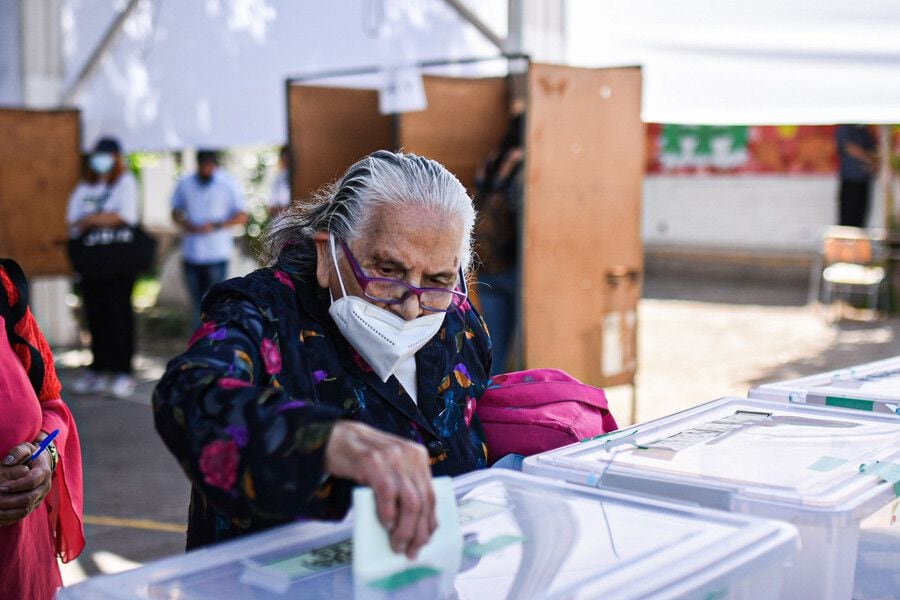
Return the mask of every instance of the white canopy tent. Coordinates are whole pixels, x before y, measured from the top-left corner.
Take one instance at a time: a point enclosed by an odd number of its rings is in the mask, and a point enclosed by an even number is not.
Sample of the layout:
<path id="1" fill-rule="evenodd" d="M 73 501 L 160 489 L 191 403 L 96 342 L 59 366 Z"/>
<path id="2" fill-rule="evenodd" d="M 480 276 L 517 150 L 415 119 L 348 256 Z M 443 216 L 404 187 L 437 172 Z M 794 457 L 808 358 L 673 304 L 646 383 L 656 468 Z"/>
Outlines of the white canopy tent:
<path id="1" fill-rule="evenodd" d="M 366 66 L 387 67 L 412 64 L 422 61 L 498 54 L 498 49 L 443 0 L 382 1 L 352 0 L 323 3 L 306 0 L 217 0 L 174 2 L 167 0 L 140 0 L 101 60 L 72 99 L 83 112 L 85 145 L 104 133 L 115 132 L 129 149 L 157 150 L 193 146 L 223 147 L 250 144 L 280 144 L 286 137 L 284 81 L 287 77 L 306 73 Z M 71 86 L 125 3 L 117 0 L 68 0 L 64 7 L 66 87 Z"/>
<path id="2" fill-rule="evenodd" d="M 641 64 L 644 68 L 644 98 L 643 117 L 646 122 L 712 124 L 822 124 L 846 122 L 877 123 L 900 123 L 900 4 L 894 0 L 734 0 L 661 2 L 657 0 L 568 0 L 568 62 L 582 65 Z"/>
<path id="3" fill-rule="evenodd" d="M 130 149 L 152 149 L 282 142 L 285 119 L 283 84 L 286 77 L 337 69 L 408 64 L 422 61 L 496 55 L 499 49 L 450 5 L 466 7 L 502 40 L 510 9 L 531 11 L 523 49 L 539 60 L 556 60 L 583 66 L 643 65 L 644 71 L 644 119 L 649 122 L 724 124 L 807 124 L 845 122 L 900 123 L 900 4 L 892 0 L 792 0 L 720 1 L 686 0 L 676 3 L 641 0 L 347 0 L 324 3 L 311 0 L 211 0 L 183 2 L 168 0 L 134 0 L 134 8 L 72 100 L 83 112 L 85 145 L 104 132 L 116 132 Z M 120 12 L 132 4 L 132 0 L 62 0 L 64 89 L 70 89 Z M 16 0 L 0 0 L 0 102 L 9 105 L 17 98 L 19 52 L 9 43 L 15 33 Z M 565 14 L 563 53 L 547 55 L 540 28 L 554 22 L 552 14 Z"/>

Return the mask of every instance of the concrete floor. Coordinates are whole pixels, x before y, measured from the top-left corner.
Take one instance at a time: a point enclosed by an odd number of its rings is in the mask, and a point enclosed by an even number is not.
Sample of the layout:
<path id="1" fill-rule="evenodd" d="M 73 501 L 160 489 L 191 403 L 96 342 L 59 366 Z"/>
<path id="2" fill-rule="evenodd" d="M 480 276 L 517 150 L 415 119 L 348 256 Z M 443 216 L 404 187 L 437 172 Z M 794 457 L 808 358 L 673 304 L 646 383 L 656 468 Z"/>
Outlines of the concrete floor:
<path id="1" fill-rule="evenodd" d="M 832 326 L 817 307 L 806 306 L 806 272 L 774 269 L 749 274 L 741 270 L 692 268 L 658 264 L 648 265 L 644 297 L 639 308 L 639 368 L 637 380 L 638 421 L 649 420 L 725 395 L 745 395 L 750 386 L 900 355 L 900 317 L 868 322 L 844 321 Z M 168 357 L 182 347 L 186 336 L 145 337 L 137 361 L 140 384 L 132 399 L 124 401 L 64 395 L 77 419 L 84 451 L 87 547 L 77 562 L 63 568 L 68 584 L 98 573 L 119 571 L 160 557 L 183 552 L 189 486 L 184 475 L 154 432 L 149 402 L 150 393 Z M 59 369 L 66 390 L 88 357 L 82 350 L 58 352 Z M 626 424 L 631 390 L 619 388 L 609 390 L 612 408 L 622 426 Z"/>

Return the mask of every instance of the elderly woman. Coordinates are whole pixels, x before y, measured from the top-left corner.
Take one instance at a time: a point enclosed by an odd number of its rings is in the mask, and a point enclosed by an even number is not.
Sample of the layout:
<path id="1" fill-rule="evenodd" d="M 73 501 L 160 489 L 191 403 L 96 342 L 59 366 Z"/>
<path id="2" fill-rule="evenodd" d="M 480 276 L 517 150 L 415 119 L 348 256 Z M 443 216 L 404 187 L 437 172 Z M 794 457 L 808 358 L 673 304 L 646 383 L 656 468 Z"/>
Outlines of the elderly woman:
<path id="1" fill-rule="evenodd" d="M 357 484 L 373 487 L 380 519 L 389 532 L 394 550 L 414 556 L 436 527 L 431 475 L 455 475 L 486 466 L 482 429 L 472 412 L 486 387 L 490 370 L 490 341 L 482 320 L 467 301 L 464 275 L 470 264 L 474 208 L 462 184 L 440 164 L 416 155 L 378 151 L 351 166 L 341 179 L 312 202 L 295 206 L 275 221 L 266 236 L 264 254 L 270 266 L 213 288 L 203 301 L 204 323 L 191 339 L 187 352 L 171 361 L 152 399 L 157 429 L 193 482 L 187 544 L 189 549 L 302 518 L 341 518 L 349 508 L 351 488 Z"/>

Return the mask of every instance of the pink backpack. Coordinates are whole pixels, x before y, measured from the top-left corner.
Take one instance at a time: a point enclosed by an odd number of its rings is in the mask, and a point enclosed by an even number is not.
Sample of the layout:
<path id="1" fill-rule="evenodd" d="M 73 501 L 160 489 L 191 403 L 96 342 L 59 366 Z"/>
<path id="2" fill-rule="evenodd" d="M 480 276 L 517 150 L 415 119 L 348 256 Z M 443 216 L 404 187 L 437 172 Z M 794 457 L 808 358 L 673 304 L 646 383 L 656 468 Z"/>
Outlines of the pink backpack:
<path id="1" fill-rule="evenodd" d="M 535 369 L 498 375 L 492 378 L 489 386 L 478 401 L 476 412 L 484 429 L 490 464 L 511 453 L 527 456 L 553 449 L 594 436 L 616 430 L 618 426 L 609 410 L 604 391 L 581 382 L 563 371 L 555 369 Z"/>

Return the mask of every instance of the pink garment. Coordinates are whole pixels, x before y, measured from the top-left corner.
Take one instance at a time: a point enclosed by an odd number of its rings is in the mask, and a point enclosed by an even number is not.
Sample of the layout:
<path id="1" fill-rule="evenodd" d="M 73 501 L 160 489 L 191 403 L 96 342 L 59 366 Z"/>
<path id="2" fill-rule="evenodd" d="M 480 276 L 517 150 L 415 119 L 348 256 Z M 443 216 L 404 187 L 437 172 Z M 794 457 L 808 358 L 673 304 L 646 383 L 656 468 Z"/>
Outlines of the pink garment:
<path id="1" fill-rule="evenodd" d="M 0 315 L 20 315 L 13 328 L 17 339 L 11 348 L 28 375 L 32 389 L 36 390 L 41 412 L 40 428 L 47 433 L 59 428 L 59 434 L 54 442 L 60 454 L 60 459 L 53 476 L 51 490 L 44 500 L 47 510 L 58 556 L 65 562 L 75 559 L 85 546 L 83 527 L 83 477 L 80 444 L 73 416 L 61 398 L 61 386 L 54 368 L 52 352 L 19 288 L 25 285 L 25 277 L 18 265 L 8 259 L 0 259 L 0 284 L 7 303 L 0 307 Z M 18 402 L 1 406 L 9 414 L 18 409 Z M 35 437 L 17 440 L 12 446 Z M 1 453 L 8 449 L 0 448 Z M 7 364 L 4 360 L 0 366 Z"/>
<path id="2" fill-rule="evenodd" d="M 22 364 L 10 345 L 5 332 L 5 319 L 0 315 L 0 379 L 0 414 L 5 415 L 0 421 L 0 459 L 4 458 L 7 451 L 22 442 L 34 440 L 41 429 L 42 419 L 40 403 L 26 372 Z"/>
<path id="3" fill-rule="evenodd" d="M 0 416 L 0 460 L 14 447 L 23 442 L 35 440 L 41 430 L 48 432 L 59 429 L 55 444 L 61 456 L 53 476 L 50 491 L 41 504 L 24 519 L 0 529 L 0 600 L 25 598 L 39 600 L 51 600 L 62 583 L 56 556 L 67 562 L 78 556 L 85 544 L 82 521 L 82 474 L 80 446 L 73 418 L 68 408 L 59 397 L 60 386 L 54 370 L 50 350 L 30 311 L 25 307 L 24 314 L 14 327 L 18 342 L 14 348 L 9 342 L 6 320 L 0 315 Z M 0 264 L 0 281 L 11 308 L 21 300 L 17 290 Z M 31 382 L 28 369 L 35 369 L 43 375 L 38 384 Z M 37 385 L 40 389 L 40 398 L 34 389 Z"/>
<path id="4" fill-rule="evenodd" d="M 484 429 L 490 465 L 508 454 L 531 455 L 556 448 L 617 429 L 617 424 L 609 410 L 603 390 L 585 384 L 565 372 L 555 369 L 535 369 L 498 375 L 492 378 L 491 383 L 478 401 L 476 413 Z"/>
<path id="5" fill-rule="evenodd" d="M 62 583 L 61 576 L 55 553 L 53 533 L 48 512 L 49 503 L 45 500 L 42 504 L 21 521 L 5 527 L 0 527 L 0 596 L 0 600 L 51 600 Z"/>
<path id="6" fill-rule="evenodd" d="M 55 538 L 55 551 L 63 562 L 67 563 L 77 558 L 84 548 L 85 544 L 83 525 L 83 476 L 80 443 L 72 414 L 60 398 L 41 401 L 43 415 L 42 430 L 48 432 L 59 428 L 60 432 L 54 442 L 58 449 L 60 456 L 54 475 L 51 489 L 44 501 L 48 509 L 51 528 Z"/>
<path id="7" fill-rule="evenodd" d="M 22 521 L 0 528 L 0 598 L 51 599 L 61 584 L 61 578 L 56 559 L 55 542 L 48 513 L 49 504 L 45 501 Z M 40 404 L 23 366 L 13 351 L 5 334 L 5 320 L 0 318 L 0 357 L 0 411 L 5 417 L 0 424 L 0 457 L 5 457 L 8 451 L 23 441 L 35 440 L 40 430 L 42 421 Z"/>

